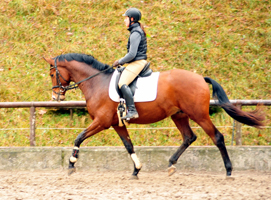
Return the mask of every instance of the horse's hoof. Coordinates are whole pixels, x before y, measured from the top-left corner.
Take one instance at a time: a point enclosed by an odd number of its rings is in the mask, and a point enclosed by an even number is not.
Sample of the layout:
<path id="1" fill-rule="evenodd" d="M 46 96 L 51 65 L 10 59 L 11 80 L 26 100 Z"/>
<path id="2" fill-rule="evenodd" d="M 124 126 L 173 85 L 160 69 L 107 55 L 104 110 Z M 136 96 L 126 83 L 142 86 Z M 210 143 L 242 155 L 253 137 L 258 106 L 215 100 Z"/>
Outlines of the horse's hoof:
<path id="1" fill-rule="evenodd" d="M 130 180 L 138 180 L 139 179 L 137 175 L 132 175 L 130 178 Z"/>
<path id="2" fill-rule="evenodd" d="M 176 171 L 176 167 L 173 165 L 169 167 L 168 170 L 168 174 L 169 176 L 173 175 Z"/>
<path id="3" fill-rule="evenodd" d="M 76 168 L 69 168 L 68 171 L 68 176 L 69 176 L 75 172 L 76 172 Z"/>

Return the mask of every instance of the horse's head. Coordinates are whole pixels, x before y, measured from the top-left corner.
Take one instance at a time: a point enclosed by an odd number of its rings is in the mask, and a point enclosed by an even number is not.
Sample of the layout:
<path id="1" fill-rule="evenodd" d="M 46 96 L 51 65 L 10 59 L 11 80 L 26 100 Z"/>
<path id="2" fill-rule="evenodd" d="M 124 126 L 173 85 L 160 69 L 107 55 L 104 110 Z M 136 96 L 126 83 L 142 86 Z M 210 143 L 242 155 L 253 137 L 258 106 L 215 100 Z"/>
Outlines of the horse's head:
<path id="1" fill-rule="evenodd" d="M 68 72 L 65 67 L 60 64 L 59 62 L 55 62 L 55 60 L 53 59 L 48 58 L 44 58 L 46 62 L 48 62 L 50 65 L 50 72 L 49 74 L 51 78 L 53 87 L 52 88 L 52 99 L 55 100 L 61 101 L 65 100 L 65 95 L 66 91 L 65 87 L 69 86 L 70 82 L 70 76 Z M 56 57 L 55 59 L 57 59 Z"/>

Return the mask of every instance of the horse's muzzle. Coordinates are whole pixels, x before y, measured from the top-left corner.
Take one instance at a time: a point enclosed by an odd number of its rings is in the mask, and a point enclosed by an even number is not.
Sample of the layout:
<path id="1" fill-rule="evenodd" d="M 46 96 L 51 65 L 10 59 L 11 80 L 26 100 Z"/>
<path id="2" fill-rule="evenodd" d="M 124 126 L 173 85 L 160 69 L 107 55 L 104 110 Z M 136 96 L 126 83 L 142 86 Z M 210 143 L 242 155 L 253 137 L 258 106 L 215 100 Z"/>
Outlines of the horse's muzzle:
<path id="1" fill-rule="evenodd" d="M 59 101 L 64 101 L 65 99 L 65 95 L 59 94 L 61 95 L 59 95 L 52 93 L 52 100 L 58 101 L 61 100 Z"/>

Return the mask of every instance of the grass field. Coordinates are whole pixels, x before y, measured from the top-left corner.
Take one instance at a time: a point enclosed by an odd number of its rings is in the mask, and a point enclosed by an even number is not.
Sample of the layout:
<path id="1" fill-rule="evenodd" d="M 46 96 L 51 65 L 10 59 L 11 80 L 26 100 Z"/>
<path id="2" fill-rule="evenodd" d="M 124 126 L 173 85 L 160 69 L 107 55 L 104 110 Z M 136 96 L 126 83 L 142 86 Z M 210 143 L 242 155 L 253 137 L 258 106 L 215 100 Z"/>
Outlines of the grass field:
<path id="1" fill-rule="evenodd" d="M 140 9 L 143 15 L 142 22 L 145 26 L 148 39 L 148 58 L 154 71 L 163 71 L 175 68 L 185 69 L 214 79 L 222 85 L 230 99 L 271 99 L 271 69 L 270 65 L 271 57 L 271 5 L 269 0 L 209 1 L 197 0 L 146 1 L 106 0 L 102 1 L 96 0 L 2 0 L 0 4 L 0 98 L 0 102 L 27 101 L 49 101 L 51 96 L 51 83 L 49 75 L 49 67 L 42 57 L 54 57 L 61 54 L 72 52 L 90 54 L 100 61 L 111 65 L 115 60 L 124 56 L 126 52 L 126 44 L 129 33 L 125 28 L 122 15 L 128 7 L 136 7 Z M 75 110 L 74 119 L 70 120 L 69 111 L 63 110 L 52 110 L 40 108 L 37 112 L 37 128 L 60 127 L 86 128 L 91 122 L 86 112 L 79 109 Z M 135 145 L 179 145 L 181 138 L 180 134 L 174 129 L 158 130 L 131 130 L 131 136 Z M 37 146 L 71 146 L 76 136 L 81 130 L 53 130 L 37 129 Z M 29 128 L 29 109 L 0 109 L 0 128 Z M 0 146 L 27 146 L 29 142 L 29 130 L 0 130 Z M 271 145 L 270 128 L 259 130 L 243 126 L 243 144 L 248 145 Z M 123 145 L 115 132 L 108 130 L 96 135 L 82 144 L 96 146 L 103 145 Z M 231 126 L 233 121 L 222 111 L 212 115 L 212 120 L 216 126 Z M 199 129 L 194 129 L 199 138 L 194 145 L 211 145 L 209 138 Z M 74 90 L 67 93 L 67 100 L 85 100 L 80 90 Z M 161 122 L 146 126 L 134 125 L 130 127 L 173 127 L 172 122 L 168 119 Z M 230 145 L 232 128 L 219 128 L 225 135 L 226 143 Z M 271 116 L 270 108 L 264 107 L 267 117 L 267 126 L 271 126 L 270 120 Z M 249 110 L 254 109 L 247 107 L 243 109 Z M 191 122 L 192 127 L 198 126 Z"/>

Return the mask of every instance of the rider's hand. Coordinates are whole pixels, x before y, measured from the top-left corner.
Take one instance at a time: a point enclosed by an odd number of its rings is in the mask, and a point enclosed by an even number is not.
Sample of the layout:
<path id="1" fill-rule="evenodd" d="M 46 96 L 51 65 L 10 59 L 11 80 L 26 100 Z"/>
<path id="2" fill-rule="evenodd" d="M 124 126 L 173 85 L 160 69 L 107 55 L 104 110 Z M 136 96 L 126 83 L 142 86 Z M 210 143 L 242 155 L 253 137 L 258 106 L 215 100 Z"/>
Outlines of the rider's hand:
<path id="1" fill-rule="evenodd" d="M 119 61 L 117 60 L 113 63 L 113 67 L 115 67 L 119 66 Z"/>

